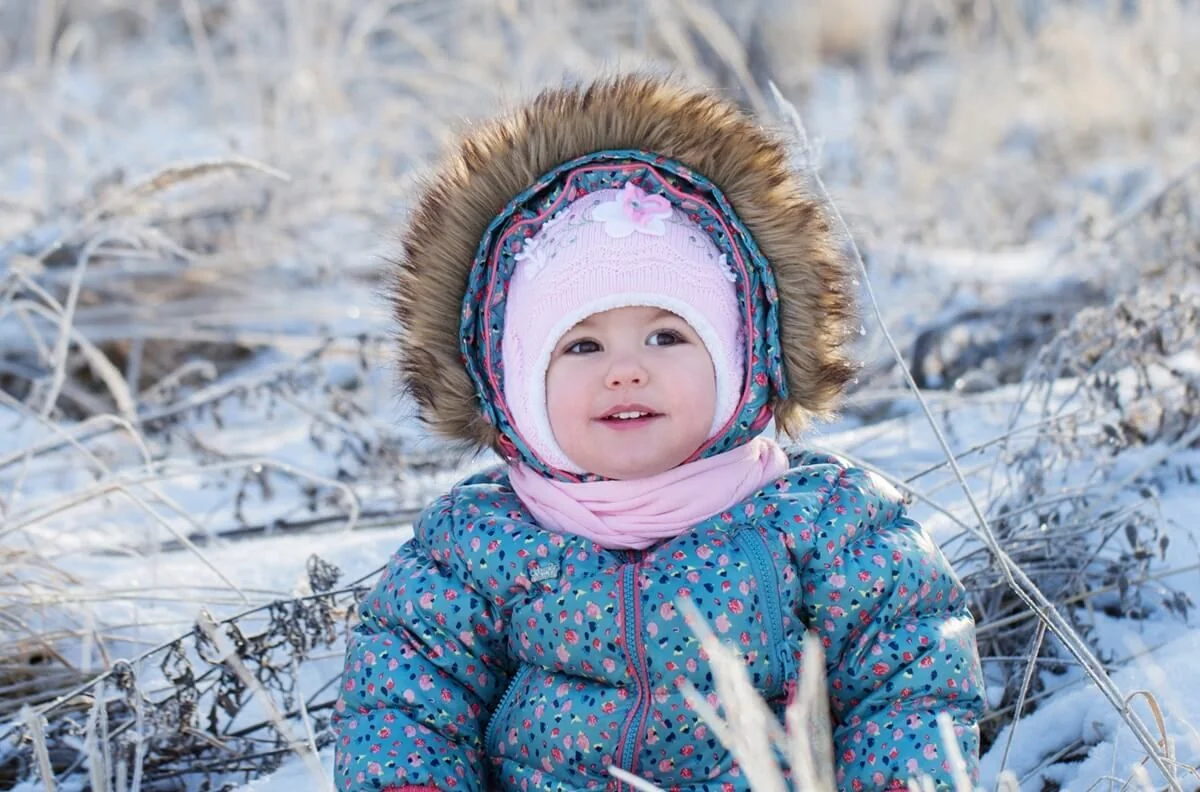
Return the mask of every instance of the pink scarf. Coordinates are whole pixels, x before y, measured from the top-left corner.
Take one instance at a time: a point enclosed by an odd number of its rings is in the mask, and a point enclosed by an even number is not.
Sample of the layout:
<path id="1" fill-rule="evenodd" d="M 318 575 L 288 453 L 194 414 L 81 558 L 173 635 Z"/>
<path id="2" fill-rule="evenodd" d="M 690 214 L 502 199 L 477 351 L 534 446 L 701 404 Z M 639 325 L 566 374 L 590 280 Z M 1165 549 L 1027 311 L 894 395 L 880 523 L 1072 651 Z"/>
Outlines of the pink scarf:
<path id="1" fill-rule="evenodd" d="M 581 535 L 609 549 L 645 549 L 665 539 L 680 535 L 699 522 L 721 512 L 783 475 L 788 468 L 788 457 L 775 441 L 760 436 L 732 450 L 685 464 L 651 477 L 633 480 L 572 483 L 552 480 L 517 462 L 510 467 L 511 486 L 541 526 L 555 532 Z"/>

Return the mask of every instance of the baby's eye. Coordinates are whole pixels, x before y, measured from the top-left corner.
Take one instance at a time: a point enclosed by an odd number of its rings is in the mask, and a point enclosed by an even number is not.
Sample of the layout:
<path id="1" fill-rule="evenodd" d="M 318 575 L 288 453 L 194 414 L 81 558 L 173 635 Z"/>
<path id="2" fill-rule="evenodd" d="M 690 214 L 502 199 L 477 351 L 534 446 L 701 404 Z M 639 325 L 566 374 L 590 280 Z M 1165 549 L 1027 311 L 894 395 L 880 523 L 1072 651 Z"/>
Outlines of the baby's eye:
<path id="1" fill-rule="evenodd" d="M 565 347 L 563 351 L 564 354 L 588 354 L 600 351 L 600 345 L 596 342 L 589 339 L 583 339 L 574 342 Z"/>
<path id="2" fill-rule="evenodd" d="M 671 330 L 660 330 L 653 333 L 647 340 L 648 345 L 661 346 L 668 346 L 682 343 L 684 339 L 681 334 Z"/>

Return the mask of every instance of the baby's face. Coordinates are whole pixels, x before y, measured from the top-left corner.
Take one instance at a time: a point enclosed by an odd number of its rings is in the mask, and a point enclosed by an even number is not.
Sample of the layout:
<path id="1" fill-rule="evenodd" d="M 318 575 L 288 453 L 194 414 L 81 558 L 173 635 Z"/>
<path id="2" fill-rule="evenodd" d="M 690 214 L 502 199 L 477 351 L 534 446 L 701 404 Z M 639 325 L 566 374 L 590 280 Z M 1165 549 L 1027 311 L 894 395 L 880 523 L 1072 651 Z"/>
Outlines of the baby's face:
<path id="1" fill-rule="evenodd" d="M 555 347 L 547 373 L 546 389 L 548 414 L 554 437 L 569 459 L 584 470 L 613 479 L 631 479 L 655 475 L 679 465 L 707 440 L 714 418 L 716 392 L 714 367 L 706 348 L 688 323 L 673 313 L 650 307 L 625 307 L 594 314 L 567 332 Z"/>

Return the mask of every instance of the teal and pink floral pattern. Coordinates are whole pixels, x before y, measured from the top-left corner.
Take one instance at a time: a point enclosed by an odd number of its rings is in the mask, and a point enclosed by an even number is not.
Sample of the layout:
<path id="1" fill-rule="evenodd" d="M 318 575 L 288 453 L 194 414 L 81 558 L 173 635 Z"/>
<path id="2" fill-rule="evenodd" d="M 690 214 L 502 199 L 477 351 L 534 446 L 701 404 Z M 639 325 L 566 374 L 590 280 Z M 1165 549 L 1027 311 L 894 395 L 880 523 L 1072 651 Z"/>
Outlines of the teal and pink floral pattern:
<path id="1" fill-rule="evenodd" d="M 972 621 L 962 587 L 933 541 L 905 512 L 895 490 L 834 457 L 804 452 L 793 456 L 791 472 L 744 502 L 647 551 L 608 551 L 580 537 L 552 533 L 536 526 L 497 468 L 467 479 L 427 509 L 364 603 L 350 645 L 335 715 L 337 788 L 343 792 L 433 787 L 444 791 L 627 790 L 606 772 L 615 764 L 667 790 L 726 791 L 750 788 L 733 758 L 678 691 L 684 680 L 711 696 L 714 683 L 705 656 L 675 605 L 681 597 L 692 601 L 721 638 L 740 650 L 758 692 L 781 713 L 804 665 L 800 635 L 813 630 L 825 647 L 839 789 L 885 790 L 918 773 L 929 773 L 942 789 L 951 787 L 948 759 L 937 732 L 936 713 L 948 712 L 974 774 L 982 689 Z"/>

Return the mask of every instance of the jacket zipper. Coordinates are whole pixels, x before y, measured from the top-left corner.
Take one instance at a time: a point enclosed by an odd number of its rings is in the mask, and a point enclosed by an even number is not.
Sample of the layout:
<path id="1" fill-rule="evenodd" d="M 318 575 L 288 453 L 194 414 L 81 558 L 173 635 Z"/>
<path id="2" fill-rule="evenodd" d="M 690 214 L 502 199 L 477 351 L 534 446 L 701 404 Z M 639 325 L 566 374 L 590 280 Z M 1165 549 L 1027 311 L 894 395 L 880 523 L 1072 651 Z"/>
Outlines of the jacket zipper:
<path id="1" fill-rule="evenodd" d="M 775 659 L 779 666 L 780 684 L 785 683 L 789 672 L 791 655 L 783 635 L 783 624 L 781 602 L 777 582 L 777 572 L 770 560 L 770 553 L 765 540 L 759 532 L 752 528 L 743 528 L 732 536 L 734 543 L 747 552 L 755 572 L 755 578 L 762 590 L 762 598 L 768 622 L 768 637 L 773 650 Z"/>
<path id="2" fill-rule="evenodd" d="M 625 631 L 626 653 L 637 677 L 638 700 L 630 717 L 618 756 L 618 766 L 632 774 L 635 770 L 637 742 L 648 710 L 649 684 L 644 647 L 640 636 L 641 620 L 640 598 L 637 591 L 637 575 L 641 555 L 636 551 L 629 551 L 626 556 L 627 563 L 622 576 L 622 596 L 625 613 Z M 624 785 L 618 781 L 617 790 L 623 789 Z"/>
<path id="3" fill-rule="evenodd" d="M 487 752 L 492 742 L 495 732 L 502 717 L 506 712 L 517 689 L 533 671 L 534 667 L 530 664 L 523 664 L 513 677 L 506 689 L 497 707 L 490 718 L 484 734 L 484 751 Z"/>

